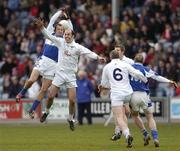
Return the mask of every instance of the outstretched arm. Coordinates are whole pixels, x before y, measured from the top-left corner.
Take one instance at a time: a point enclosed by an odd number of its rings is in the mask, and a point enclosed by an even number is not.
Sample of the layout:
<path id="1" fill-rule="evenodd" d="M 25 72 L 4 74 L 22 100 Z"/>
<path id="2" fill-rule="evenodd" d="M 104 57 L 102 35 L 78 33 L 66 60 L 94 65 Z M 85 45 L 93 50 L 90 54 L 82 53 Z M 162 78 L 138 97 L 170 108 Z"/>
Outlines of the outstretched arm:
<path id="1" fill-rule="evenodd" d="M 157 74 L 157 73 L 150 69 L 148 72 L 146 70 L 145 74 L 146 72 L 146 77 L 151 78 L 159 82 L 163 82 L 173 84 L 176 89 L 178 86 L 176 82 L 168 79 Z"/>
<path id="2" fill-rule="evenodd" d="M 97 60 L 101 63 L 107 62 L 105 61 L 107 60 L 103 57 L 99 56 L 98 55 L 87 48 L 81 45 L 79 45 L 79 49 L 80 55 L 84 55 L 89 58 L 96 60 Z"/>

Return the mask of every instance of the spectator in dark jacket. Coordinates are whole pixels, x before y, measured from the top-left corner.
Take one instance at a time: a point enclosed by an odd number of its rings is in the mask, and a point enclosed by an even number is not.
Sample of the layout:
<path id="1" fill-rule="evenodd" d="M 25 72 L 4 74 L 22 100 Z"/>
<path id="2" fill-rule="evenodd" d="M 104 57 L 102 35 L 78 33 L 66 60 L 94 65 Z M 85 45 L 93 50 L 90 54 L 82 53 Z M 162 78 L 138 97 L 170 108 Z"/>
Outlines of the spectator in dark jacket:
<path id="1" fill-rule="evenodd" d="M 78 85 L 77 90 L 77 96 L 78 112 L 78 120 L 80 125 L 83 125 L 83 117 L 86 115 L 87 118 L 88 124 L 92 124 L 91 109 L 91 95 L 93 91 L 93 86 L 90 80 L 87 78 L 86 73 L 87 72 L 81 71 L 78 72 L 78 76 L 77 85 Z M 86 110 L 86 114 L 85 113 Z"/>
<path id="2" fill-rule="evenodd" d="M 22 87 L 19 83 L 18 78 L 15 76 L 14 75 L 11 79 L 11 82 L 9 86 L 9 98 L 15 98 L 17 94 L 22 88 Z"/>

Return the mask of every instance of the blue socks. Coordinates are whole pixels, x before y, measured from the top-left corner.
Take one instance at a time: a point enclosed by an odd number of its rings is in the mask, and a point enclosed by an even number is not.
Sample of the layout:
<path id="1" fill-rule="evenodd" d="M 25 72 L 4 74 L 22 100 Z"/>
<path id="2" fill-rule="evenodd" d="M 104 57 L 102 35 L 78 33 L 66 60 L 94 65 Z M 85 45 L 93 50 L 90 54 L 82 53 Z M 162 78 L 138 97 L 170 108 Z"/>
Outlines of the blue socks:
<path id="1" fill-rule="evenodd" d="M 40 101 L 39 100 L 35 100 L 33 103 L 32 107 L 31 107 L 30 111 L 35 111 L 38 106 L 40 103 Z"/>
<path id="2" fill-rule="evenodd" d="M 154 140 L 157 139 L 158 139 L 158 134 L 157 130 L 151 130 L 151 133 Z"/>
<path id="3" fill-rule="evenodd" d="M 23 97 L 27 91 L 27 88 L 24 88 L 18 93 L 21 94 Z"/>
<path id="4" fill-rule="evenodd" d="M 143 129 L 142 132 L 144 137 L 147 137 L 148 133 L 146 129 Z"/>

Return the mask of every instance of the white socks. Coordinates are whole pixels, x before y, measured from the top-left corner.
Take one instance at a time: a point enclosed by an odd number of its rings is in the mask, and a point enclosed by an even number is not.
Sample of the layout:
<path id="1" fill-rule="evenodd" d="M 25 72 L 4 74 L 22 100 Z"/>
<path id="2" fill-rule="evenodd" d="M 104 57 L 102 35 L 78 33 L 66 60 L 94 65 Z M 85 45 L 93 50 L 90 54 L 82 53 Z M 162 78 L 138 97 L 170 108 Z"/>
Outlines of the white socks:
<path id="1" fill-rule="evenodd" d="M 74 114 L 69 114 L 69 120 L 73 120 L 74 118 Z"/>
<path id="2" fill-rule="evenodd" d="M 120 133 L 121 129 L 119 127 L 115 127 L 115 134 L 116 134 Z"/>
<path id="3" fill-rule="evenodd" d="M 129 129 L 130 128 L 128 128 L 124 130 L 123 133 L 123 135 L 125 136 L 126 140 L 130 134 Z"/>

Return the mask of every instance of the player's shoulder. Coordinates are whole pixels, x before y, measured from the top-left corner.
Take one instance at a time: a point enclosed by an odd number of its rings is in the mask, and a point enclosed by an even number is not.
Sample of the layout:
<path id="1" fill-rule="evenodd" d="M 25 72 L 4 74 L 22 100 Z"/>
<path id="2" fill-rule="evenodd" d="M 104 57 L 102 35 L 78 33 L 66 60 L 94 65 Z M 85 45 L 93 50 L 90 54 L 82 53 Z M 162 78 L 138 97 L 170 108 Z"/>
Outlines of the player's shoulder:
<path id="1" fill-rule="evenodd" d="M 130 63 L 126 61 L 120 60 L 119 62 L 121 66 L 126 67 L 131 67 L 131 64 Z"/>
<path id="2" fill-rule="evenodd" d="M 84 46 L 74 41 L 73 40 L 72 45 L 78 49 L 81 49 L 83 46 L 84 48 Z"/>
<path id="3" fill-rule="evenodd" d="M 127 57 L 124 55 L 122 60 L 127 63 L 130 64 L 134 64 L 134 60 L 132 60 L 132 59 Z"/>
<path id="4" fill-rule="evenodd" d="M 106 68 L 111 66 L 112 64 L 112 62 L 107 63 L 104 67 L 105 68 L 106 66 Z"/>
<path id="5" fill-rule="evenodd" d="M 146 66 L 144 66 L 145 71 L 150 72 L 152 71 L 150 67 Z"/>
<path id="6" fill-rule="evenodd" d="M 104 70 L 108 70 L 107 69 L 112 67 L 112 61 L 108 63 L 104 66 Z"/>

